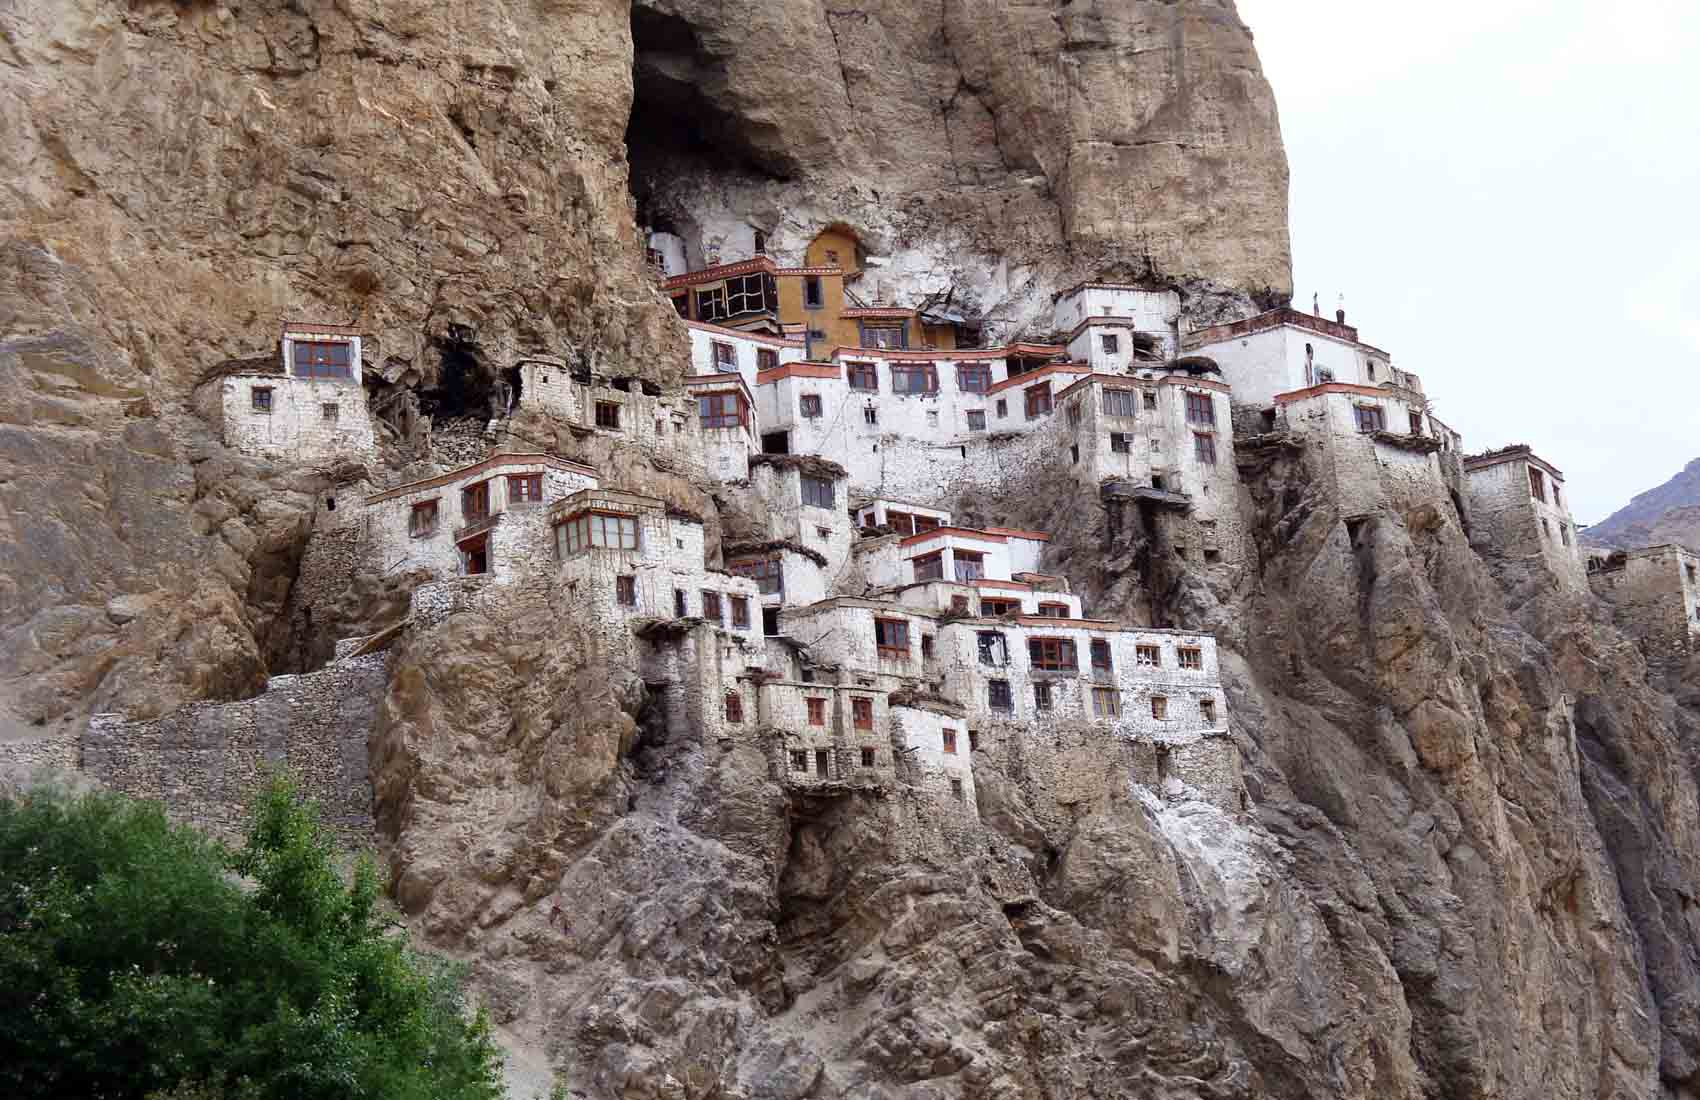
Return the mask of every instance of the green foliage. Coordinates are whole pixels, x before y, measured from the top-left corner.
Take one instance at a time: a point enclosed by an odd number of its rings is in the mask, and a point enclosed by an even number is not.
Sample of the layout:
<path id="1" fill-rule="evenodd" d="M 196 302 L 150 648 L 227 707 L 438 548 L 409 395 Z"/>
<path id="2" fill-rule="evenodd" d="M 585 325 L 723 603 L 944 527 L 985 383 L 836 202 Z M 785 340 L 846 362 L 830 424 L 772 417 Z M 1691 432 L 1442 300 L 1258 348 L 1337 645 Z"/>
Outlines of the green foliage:
<path id="1" fill-rule="evenodd" d="M 338 873 L 335 844 L 287 782 L 278 779 L 255 803 L 245 845 L 234 853 L 191 829 L 171 825 L 157 806 L 112 795 L 39 792 L 0 804 L 0 1096 L 220 1100 L 323 1100 L 359 1097 L 405 1100 L 467 1100 L 501 1097 L 499 1055 L 482 1011 L 468 1019 L 458 971 L 413 951 L 383 915 L 379 878 L 369 860 L 361 859 L 350 880 Z"/>

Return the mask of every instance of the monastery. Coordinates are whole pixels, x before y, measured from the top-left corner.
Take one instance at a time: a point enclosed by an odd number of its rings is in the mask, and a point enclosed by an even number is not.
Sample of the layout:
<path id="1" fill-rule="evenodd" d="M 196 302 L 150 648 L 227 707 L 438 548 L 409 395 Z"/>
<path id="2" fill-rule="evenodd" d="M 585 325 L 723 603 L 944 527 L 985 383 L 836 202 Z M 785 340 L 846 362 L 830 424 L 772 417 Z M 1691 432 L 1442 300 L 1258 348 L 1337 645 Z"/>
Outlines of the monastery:
<path id="1" fill-rule="evenodd" d="M 1483 557 L 1535 566 L 1560 590 L 1598 593 L 1646 622 L 1659 647 L 1687 649 L 1700 640 L 1700 582 L 1695 555 L 1671 546 L 1584 562 L 1558 469 L 1523 446 L 1466 456 L 1460 436 L 1436 417 L 1420 381 L 1346 323 L 1285 307 L 1206 328 L 1184 326 L 1182 292 L 1159 284 L 1087 280 L 1055 294 L 1048 327 L 987 345 L 987 328 L 936 296 L 902 307 L 857 296 L 866 256 L 851 229 L 831 225 L 786 267 L 752 231 L 745 256 L 687 266 L 706 251 L 665 231 L 649 234 L 647 259 L 690 336 L 683 394 L 667 395 L 538 355 L 507 365 L 511 386 L 491 407 L 485 441 L 429 475 L 393 485 L 350 484 L 323 498 L 296 587 L 303 602 L 360 563 L 420 575 L 406 628 L 426 631 L 447 616 L 549 591 L 567 597 L 612 656 L 639 670 L 670 721 L 712 742 L 759 744 L 776 779 L 800 796 L 911 797 L 959 825 L 976 819 L 975 760 L 1018 753 L 1031 767 L 1077 745 L 1159 799 L 1199 799 L 1234 814 L 1247 803 L 1213 636 L 1102 617 L 1054 570 L 1047 532 L 961 523 L 944 502 L 1034 476 L 1095 494 L 1112 516 L 1131 509 L 1158 554 L 1195 571 L 1246 565 L 1245 498 L 1269 454 L 1302 454 L 1338 505 L 1354 543 L 1364 523 L 1418 501 L 1451 508 Z M 361 332 L 341 325 L 286 322 L 274 354 L 225 365 L 201 400 L 230 448 L 325 469 L 369 463 L 376 447 Z M 634 447 L 707 484 L 759 527 L 714 546 L 703 521 L 583 462 L 502 436 L 502 419 L 521 410 L 611 445 Z M 102 715 L 95 728 L 104 745 L 170 735 Z M 343 638 L 325 676 L 383 643 Z"/>

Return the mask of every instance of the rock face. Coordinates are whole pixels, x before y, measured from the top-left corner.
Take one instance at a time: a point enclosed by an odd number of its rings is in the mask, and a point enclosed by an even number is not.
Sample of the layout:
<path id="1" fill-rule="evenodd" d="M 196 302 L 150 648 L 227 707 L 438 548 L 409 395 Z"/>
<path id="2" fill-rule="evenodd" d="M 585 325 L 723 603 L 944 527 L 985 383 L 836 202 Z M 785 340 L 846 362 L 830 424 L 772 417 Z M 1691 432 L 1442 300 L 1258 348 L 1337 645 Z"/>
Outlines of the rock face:
<path id="1" fill-rule="evenodd" d="M 1676 543 L 1700 549 L 1700 459 L 1696 459 L 1662 485 L 1638 494 L 1625 506 L 1586 530 L 1582 540 L 1593 545 L 1625 549 L 1670 543 Z"/>
<path id="2" fill-rule="evenodd" d="M 1244 569 L 1209 575 L 1109 531 L 1099 502 L 1037 483 L 954 504 L 960 518 L 1056 531 L 1049 560 L 1107 614 L 1216 631 L 1250 800 L 1242 812 L 1147 792 L 1108 774 L 1063 797 L 1012 757 L 975 776 L 982 831 L 954 834 L 907 793 L 788 794 L 762 752 L 670 727 L 641 676 L 547 592 L 406 634 L 390 656 L 369 738 L 374 810 L 400 905 L 427 943 L 465 959 L 522 1063 L 563 1072 L 576 1096 L 801 1100 L 805 1097 L 1689 1097 L 1699 1094 L 1700 666 L 1654 674 L 1585 595 L 1563 596 L 1538 569 L 1483 565 L 1445 503 L 1412 502 L 1351 527 L 1302 455 L 1277 454 L 1246 467 Z M 286 316 L 358 324 L 367 333 L 374 399 L 408 388 L 459 438 L 479 409 L 452 381 L 538 351 L 578 367 L 676 388 L 684 339 L 642 269 L 636 217 L 760 221 L 783 253 L 827 220 L 851 221 L 905 287 L 950 288 L 1017 328 L 1057 286 L 1086 273 L 1149 274 L 1184 287 L 1199 313 L 1288 289 L 1284 164 L 1271 94 L 1229 2 L 854 4 L 567 0 L 312 0 L 266 5 L 68 0 L 1 11 L 4 258 L 0 271 L 0 760 L 68 761 L 65 738 L 19 741 L 102 709 L 153 720 L 189 701 L 253 697 L 280 665 L 322 661 L 328 646 L 290 596 L 328 486 L 395 479 L 417 456 L 392 436 L 372 470 L 286 468 L 228 452 L 194 410 L 193 392 L 224 360 L 265 351 Z M 705 491 L 616 446 L 583 456 L 616 479 L 722 519 Z M 375 574 L 349 576 L 346 617 L 376 630 L 406 595 Z"/>

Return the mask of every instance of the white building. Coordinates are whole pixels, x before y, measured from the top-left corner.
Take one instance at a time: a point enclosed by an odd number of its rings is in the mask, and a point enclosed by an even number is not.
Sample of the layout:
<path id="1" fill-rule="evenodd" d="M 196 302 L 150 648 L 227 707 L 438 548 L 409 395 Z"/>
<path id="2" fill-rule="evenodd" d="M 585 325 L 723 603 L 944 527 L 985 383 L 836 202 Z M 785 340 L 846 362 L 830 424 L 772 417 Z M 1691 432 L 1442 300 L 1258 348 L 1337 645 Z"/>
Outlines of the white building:
<path id="1" fill-rule="evenodd" d="M 1182 338 L 1183 352 L 1211 358 L 1220 368 L 1225 381 L 1232 387 L 1236 403 L 1261 407 L 1272 404 L 1277 396 L 1331 382 L 1375 386 L 1390 382 L 1420 392 L 1421 386 L 1416 377 L 1393 367 L 1388 353 L 1358 340 L 1358 330 L 1342 321 L 1330 321 L 1289 308 L 1279 308 L 1247 319 L 1198 330 Z"/>
<path id="2" fill-rule="evenodd" d="M 220 378 L 214 412 L 224 443 L 246 454 L 315 465 L 343 462 L 368 463 L 375 455 L 375 439 L 362 382 L 361 337 L 357 329 L 336 325 L 290 322 L 283 327 L 277 360 L 243 361 L 238 369 Z"/>
<path id="3" fill-rule="evenodd" d="M 1123 375 L 1146 366 L 1159 367 L 1176 358 L 1179 349 L 1178 326 L 1181 302 L 1176 291 L 1105 282 L 1084 282 L 1059 293 L 1054 300 L 1054 322 L 1071 359 L 1088 363 L 1094 372 Z"/>
<path id="4" fill-rule="evenodd" d="M 752 391 L 756 388 L 761 373 L 805 358 L 805 343 L 799 341 L 723 327 L 718 325 L 685 320 L 691 348 L 691 375 L 739 374 Z"/>

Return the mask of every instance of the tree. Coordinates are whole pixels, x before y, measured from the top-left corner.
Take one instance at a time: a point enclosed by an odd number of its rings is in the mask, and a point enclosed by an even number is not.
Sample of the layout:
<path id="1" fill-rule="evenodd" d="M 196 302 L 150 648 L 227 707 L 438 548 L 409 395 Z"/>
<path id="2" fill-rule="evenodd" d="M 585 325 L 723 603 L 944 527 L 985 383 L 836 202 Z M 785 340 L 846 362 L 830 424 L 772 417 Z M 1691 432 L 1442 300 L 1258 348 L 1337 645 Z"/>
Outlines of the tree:
<path id="1" fill-rule="evenodd" d="M 388 1100 L 479 1100 L 500 1097 L 500 1057 L 482 1010 L 468 1016 L 457 969 L 410 949 L 405 936 L 384 913 L 378 876 L 366 857 L 345 878 L 331 837 L 285 779 L 278 779 L 254 802 L 244 846 L 233 852 L 190 828 L 169 824 L 159 806 L 114 795 L 39 791 L 0 801 L 0 1096 L 223 1100 L 309 1100 L 360 1097 Z"/>

